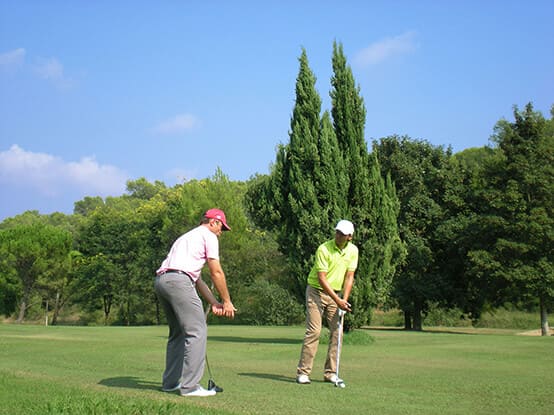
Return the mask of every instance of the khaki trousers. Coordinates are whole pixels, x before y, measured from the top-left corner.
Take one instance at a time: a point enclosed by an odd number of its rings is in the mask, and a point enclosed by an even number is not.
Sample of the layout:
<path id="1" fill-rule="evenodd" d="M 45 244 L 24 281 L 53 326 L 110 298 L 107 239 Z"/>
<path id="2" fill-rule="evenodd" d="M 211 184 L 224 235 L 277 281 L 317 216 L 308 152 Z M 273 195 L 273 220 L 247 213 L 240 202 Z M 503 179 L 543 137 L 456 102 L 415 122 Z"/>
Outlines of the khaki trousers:
<path id="1" fill-rule="evenodd" d="M 312 371 L 314 359 L 318 348 L 323 319 L 324 317 L 330 332 L 329 344 L 324 369 L 324 378 L 328 378 L 332 375 L 336 373 L 336 366 L 339 316 L 338 313 L 338 306 L 330 296 L 324 292 L 308 285 L 306 289 L 306 329 L 299 362 L 297 369 L 297 375 L 310 375 Z"/>

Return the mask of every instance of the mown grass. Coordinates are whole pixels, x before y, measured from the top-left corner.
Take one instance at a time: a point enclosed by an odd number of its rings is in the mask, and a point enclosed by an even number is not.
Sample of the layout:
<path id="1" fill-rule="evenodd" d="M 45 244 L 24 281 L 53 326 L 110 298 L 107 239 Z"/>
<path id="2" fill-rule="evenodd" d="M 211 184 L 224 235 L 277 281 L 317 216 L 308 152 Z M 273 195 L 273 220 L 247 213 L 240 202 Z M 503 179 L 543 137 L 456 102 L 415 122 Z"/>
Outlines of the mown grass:
<path id="1" fill-rule="evenodd" d="M 212 398 L 185 398 L 159 391 L 167 327 L 50 327 L 0 324 L 0 414 L 313 414 L 326 413 L 361 414 L 554 414 L 554 354 L 554 338 L 517 336 L 513 330 L 442 329 L 417 333 L 394 329 L 368 330 L 353 341 L 346 339 L 341 362 L 341 374 L 347 382 L 346 389 L 339 389 L 321 380 L 326 345 L 322 345 L 317 357 L 311 385 L 296 385 L 294 378 L 303 332 L 303 327 L 210 326 L 208 354 L 215 381 L 226 390 Z M 365 341 L 369 335 L 374 341 Z"/>

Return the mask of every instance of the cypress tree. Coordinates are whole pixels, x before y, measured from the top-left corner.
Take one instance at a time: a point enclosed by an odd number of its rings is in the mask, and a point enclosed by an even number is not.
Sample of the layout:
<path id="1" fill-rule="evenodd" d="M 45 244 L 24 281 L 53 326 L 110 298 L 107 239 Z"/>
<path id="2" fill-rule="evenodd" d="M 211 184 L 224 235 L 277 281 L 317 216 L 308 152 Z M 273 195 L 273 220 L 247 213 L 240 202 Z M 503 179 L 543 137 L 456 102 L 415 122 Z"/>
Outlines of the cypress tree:
<path id="1" fill-rule="evenodd" d="M 275 163 L 269 176 L 256 177 L 251 183 L 246 199 L 249 211 L 259 225 L 276 231 L 281 252 L 288 256 L 295 292 L 303 300 L 306 281 L 317 246 L 334 236 L 334 227 L 339 219 L 351 219 L 356 226 L 355 239 L 360 249 L 360 264 L 352 297 L 359 311 L 355 317 L 349 316 L 346 324 L 348 328 L 369 322 L 370 306 L 375 304 L 380 294 L 385 294 L 401 249 L 396 226 L 398 203 L 392 184 L 387 187 L 380 174 L 376 159 L 370 159 L 363 133 L 365 122 L 365 107 L 340 47 L 335 44 L 333 62 L 335 73 L 332 83 L 334 89 L 331 93 L 333 103 L 332 118 L 327 110 L 320 118 L 321 100 L 315 88 L 316 79 L 309 67 L 306 51 L 302 50 L 299 73 L 296 84 L 296 100 L 291 121 L 289 144 L 279 146 Z"/>
<path id="2" fill-rule="evenodd" d="M 360 326 L 369 322 L 371 318 L 370 308 L 384 300 L 388 295 L 394 273 L 403 256 L 404 248 L 399 238 L 397 226 L 398 208 L 398 201 L 392 184 L 386 185 L 381 175 L 377 156 L 369 154 L 364 136 L 366 112 L 363 99 L 360 95 L 360 87 L 356 86 L 351 68 L 347 64 L 342 45 L 335 42 L 333 46 L 333 55 L 332 62 L 333 70 L 331 98 L 333 122 L 338 144 L 347 169 L 348 178 L 347 189 L 347 211 L 356 227 L 354 242 L 358 245 L 360 252 L 359 264 L 352 296 L 354 314 L 349 316 L 347 324 L 353 326 Z"/>
<path id="3" fill-rule="evenodd" d="M 319 147 L 320 165 L 315 178 L 318 191 L 318 198 L 324 213 L 324 220 L 330 232 L 339 220 L 347 215 L 347 210 L 348 206 L 347 199 L 348 186 L 349 178 L 344 159 L 340 150 L 329 112 L 325 111 L 322 117 L 320 134 L 319 139 Z"/>
<path id="4" fill-rule="evenodd" d="M 321 234 L 326 228 L 324 221 L 323 209 L 318 198 L 318 193 L 316 177 L 321 177 L 320 171 L 319 142 L 321 99 L 315 88 L 316 78 L 309 66 L 306 52 L 303 48 L 300 59 L 300 67 L 296 85 L 296 99 L 291 120 L 290 139 L 284 172 L 284 185 L 282 191 L 288 196 L 282 211 L 286 213 L 283 218 L 280 236 L 280 242 L 291 261 L 290 266 L 297 279 L 297 291 L 299 295 L 303 293 L 307 274 L 311 265 L 311 258 L 316 249 L 321 238 Z"/>

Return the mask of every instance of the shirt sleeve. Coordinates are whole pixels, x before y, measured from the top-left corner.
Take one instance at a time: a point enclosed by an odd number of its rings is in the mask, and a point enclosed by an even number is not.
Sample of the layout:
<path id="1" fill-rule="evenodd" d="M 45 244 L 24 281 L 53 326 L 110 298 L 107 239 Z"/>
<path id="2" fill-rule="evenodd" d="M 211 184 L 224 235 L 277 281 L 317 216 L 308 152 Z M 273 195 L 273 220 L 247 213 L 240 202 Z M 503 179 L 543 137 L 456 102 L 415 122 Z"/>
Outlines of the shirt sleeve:
<path id="1" fill-rule="evenodd" d="M 317 272 L 328 272 L 329 268 L 329 264 L 327 252 L 324 246 L 325 245 L 321 245 L 316 251 L 314 266 Z"/>
<path id="2" fill-rule="evenodd" d="M 210 232 L 207 236 L 206 235 L 205 242 L 206 258 L 209 259 L 215 259 L 219 261 L 219 243 L 218 239 L 216 235 Z"/>
<path id="3" fill-rule="evenodd" d="M 352 253 L 347 269 L 349 271 L 354 271 L 357 269 L 358 261 L 358 250 L 356 246 Z"/>

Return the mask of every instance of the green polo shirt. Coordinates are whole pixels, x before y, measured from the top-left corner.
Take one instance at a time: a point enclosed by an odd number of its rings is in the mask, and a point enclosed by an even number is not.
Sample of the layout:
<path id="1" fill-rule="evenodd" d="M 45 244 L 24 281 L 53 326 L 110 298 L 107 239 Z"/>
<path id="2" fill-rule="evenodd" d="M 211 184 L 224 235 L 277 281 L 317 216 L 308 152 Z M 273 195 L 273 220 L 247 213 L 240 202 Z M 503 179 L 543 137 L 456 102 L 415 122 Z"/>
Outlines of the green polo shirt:
<path id="1" fill-rule="evenodd" d="M 322 289 L 318 280 L 318 272 L 327 272 L 327 279 L 332 289 L 336 291 L 342 290 L 343 285 L 346 272 L 356 270 L 358 262 L 358 248 L 349 241 L 342 251 L 337 246 L 334 239 L 321 244 L 316 251 L 314 264 L 308 276 L 308 284 L 313 287 L 318 289 Z"/>

